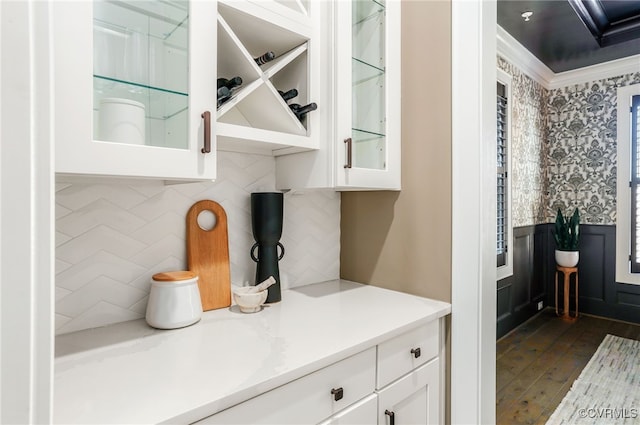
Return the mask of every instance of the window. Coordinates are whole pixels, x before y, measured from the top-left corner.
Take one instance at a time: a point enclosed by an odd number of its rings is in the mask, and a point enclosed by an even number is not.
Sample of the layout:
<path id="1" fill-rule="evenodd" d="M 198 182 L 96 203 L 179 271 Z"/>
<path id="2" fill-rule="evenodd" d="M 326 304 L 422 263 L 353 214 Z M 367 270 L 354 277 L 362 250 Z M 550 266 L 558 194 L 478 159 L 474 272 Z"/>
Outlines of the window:
<path id="1" fill-rule="evenodd" d="M 497 86 L 497 266 L 500 267 L 506 265 L 507 242 L 508 231 L 506 225 L 507 213 L 506 215 L 507 205 L 506 193 L 507 165 L 507 107 L 506 86 L 498 81 Z"/>
<path id="2" fill-rule="evenodd" d="M 616 246 L 616 282 L 640 284 L 640 148 L 639 144 L 640 132 L 640 84 L 618 88 L 617 123 L 617 201 Z"/>
<path id="3" fill-rule="evenodd" d="M 632 273 L 640 273 L 640 244 L 638 228 L 640 221 L 638 217 L 640 210 L 638 203 L 640 186 L 638 184 L 640 181 L 640 173 L 638 157 L 640 154 L 638 147 L 638 142 L 640 130 L 640 115 L 639 111 L 640 103 L 640 95 L 636 95 L 632 97 L 631 116 L 631 177 L 630 181 L 631 191 L 631 246 L 630 267 Z"/>
<path id="4" fill-rule="evenodd" d="M 511 187 L 509 179 L 510 167 L 510 132 L 511 119 L 509 99 L 510 93 L 511 77 L 498 69 L 497 96 L 497 135 L 496 139 L 497 145 L 497 195 L 496 199 L 497 203 L 496 252 L 497 276 L 498 280 L 503 279 L 513 274 L 512 256 L 510 248 L 510 240 L 512 236 L 511 213 Z"/>

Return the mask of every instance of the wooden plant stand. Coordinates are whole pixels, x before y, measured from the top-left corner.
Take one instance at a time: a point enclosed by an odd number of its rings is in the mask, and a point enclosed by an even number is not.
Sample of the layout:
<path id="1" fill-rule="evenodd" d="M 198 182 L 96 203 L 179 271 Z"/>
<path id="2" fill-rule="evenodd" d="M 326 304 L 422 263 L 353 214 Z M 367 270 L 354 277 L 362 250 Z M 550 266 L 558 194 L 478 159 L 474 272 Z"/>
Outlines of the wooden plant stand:
<path id="1" fill-rule="evenodd" d="M 578 267 L 568 267 L 556 266 L 555 287 L 555 296 L 556 314 L 564 320 L 571 321 L 575 321 L 578 317 Z M 570 316 L 569 306 L 570 284 L 570 277 L 572 273 L 575 273 L 575 316 Z M 558 274 L 560 271 L 564 276 L 564 289 L 563 293 L 564 297 L 563 309 L 562 314 L 559 313 L 558 308 L 559 301 L 558 298 Z"/>

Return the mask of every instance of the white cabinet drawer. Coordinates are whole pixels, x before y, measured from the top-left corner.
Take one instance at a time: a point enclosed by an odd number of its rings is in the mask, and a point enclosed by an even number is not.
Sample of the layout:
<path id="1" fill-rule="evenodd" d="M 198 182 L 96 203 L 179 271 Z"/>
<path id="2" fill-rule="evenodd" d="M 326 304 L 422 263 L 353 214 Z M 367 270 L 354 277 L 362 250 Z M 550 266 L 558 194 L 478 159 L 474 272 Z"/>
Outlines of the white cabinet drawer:
<path id="1" fill-rule="evenodd" d="M 382 343 L 377 346 L 378 364 L 377 383 L 376 388 L 380 389 L 419 366 L 425 363 L 439 354 L 439 320 L 435 320 L 424 325 Z"/>
<path id="2" fill-rule="evenodd" d="M 376 394 L 372 394 L 366 398 L 347 408 L 319 424 L 320 425 L 372 425 L 377 423 L 378 407 Z"/>
<path id="3" fill-rule="evenodd" d="M 242 403 L 197 422 L 199 424 L 316 424 L 361 399 L 374 392 L 375 382 L 376 353 L 374 347 L 364 351 Z"/>

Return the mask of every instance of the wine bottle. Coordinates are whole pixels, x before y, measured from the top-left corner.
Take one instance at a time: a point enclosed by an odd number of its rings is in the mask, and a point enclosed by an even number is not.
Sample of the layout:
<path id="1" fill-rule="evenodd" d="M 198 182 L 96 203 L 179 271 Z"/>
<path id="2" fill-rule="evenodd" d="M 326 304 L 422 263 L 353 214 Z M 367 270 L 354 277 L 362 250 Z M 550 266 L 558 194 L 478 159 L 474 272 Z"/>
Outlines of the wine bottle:
<path id="1" fill-rule="evenodd" d="M 308 112 L 313 111 L 317 109 L 317 104 L 313 102 L 307 105 L 303 106 L 299 104 L 293 104 L 289 105 L 290 108 L 299 120 L 303 120 L 302 119 Z"/>
<path id="2" fill-rule="evenodd" d="M 237 76 L 230 79 L 222 78 L 218 78 L 217 81 L 217 88 L 220 89 L 221 87 L 225 87 L 230 90 L 232 90 L 236 88 L 241 85 L 243 81 L 241 77 Z"/>
<path id="3" fill-rule="evenodd" d="M 284 100 L 285 102 L 297 96 L 299 94 L 298 93 L 297 89 L 293 88 L 294 89 L 291 89 L 286 92 L 280 91 L 282 90 L 278 90 L 278 92 Z"/>
<path id="4" fill-rule="evenodd" d="M 231 94 L 231 92 L 228 88 L 223 86 L 217 89 L 217 105 L 218 107 L 223 103 L 230 98 Z"/>
<path id="5" fill-rule="evenodd" d="M 254 58 L 254 60 L 258 65 L 262 65 L 268 62 L 273 60 L 275 57 L 275 53 L 271 51 L 269 51 L 256 58 Z"/>

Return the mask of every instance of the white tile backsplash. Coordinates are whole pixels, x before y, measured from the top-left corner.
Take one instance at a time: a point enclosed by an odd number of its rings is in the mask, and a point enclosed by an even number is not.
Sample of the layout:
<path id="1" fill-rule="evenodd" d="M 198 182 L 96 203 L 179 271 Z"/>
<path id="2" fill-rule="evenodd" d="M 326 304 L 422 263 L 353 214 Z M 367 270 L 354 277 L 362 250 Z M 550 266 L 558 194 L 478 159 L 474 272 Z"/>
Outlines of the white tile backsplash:
<path id="1" fill-rule="evenodd" d="M 239 285 L 254 281 L 255 266 L 249 255 L 253 240 L 250 221 L 250 192 L 275 190 L 275 161 L 272 157 L 226 152 L 218 152 L 218 178 L 215 183 L 195 183 L 168 185 L 153 181 L 124 181 L 69 179 L 56 184 L 56 333 L 60 334 L 144 317 L 151 277 L 154 273 L 186 268 L 186 249 L 185 245 L 186 213 L 192 204 L 203 199 L 212 199 L 224 206 L 228 219 L 232 284 Z M 279 264 L 283 289 L 339 277 L 340 221 L 340 194 L 331 190 L 316 190 L 285 195 L 283 236 L 281 240 L 287 253 Z"/>

